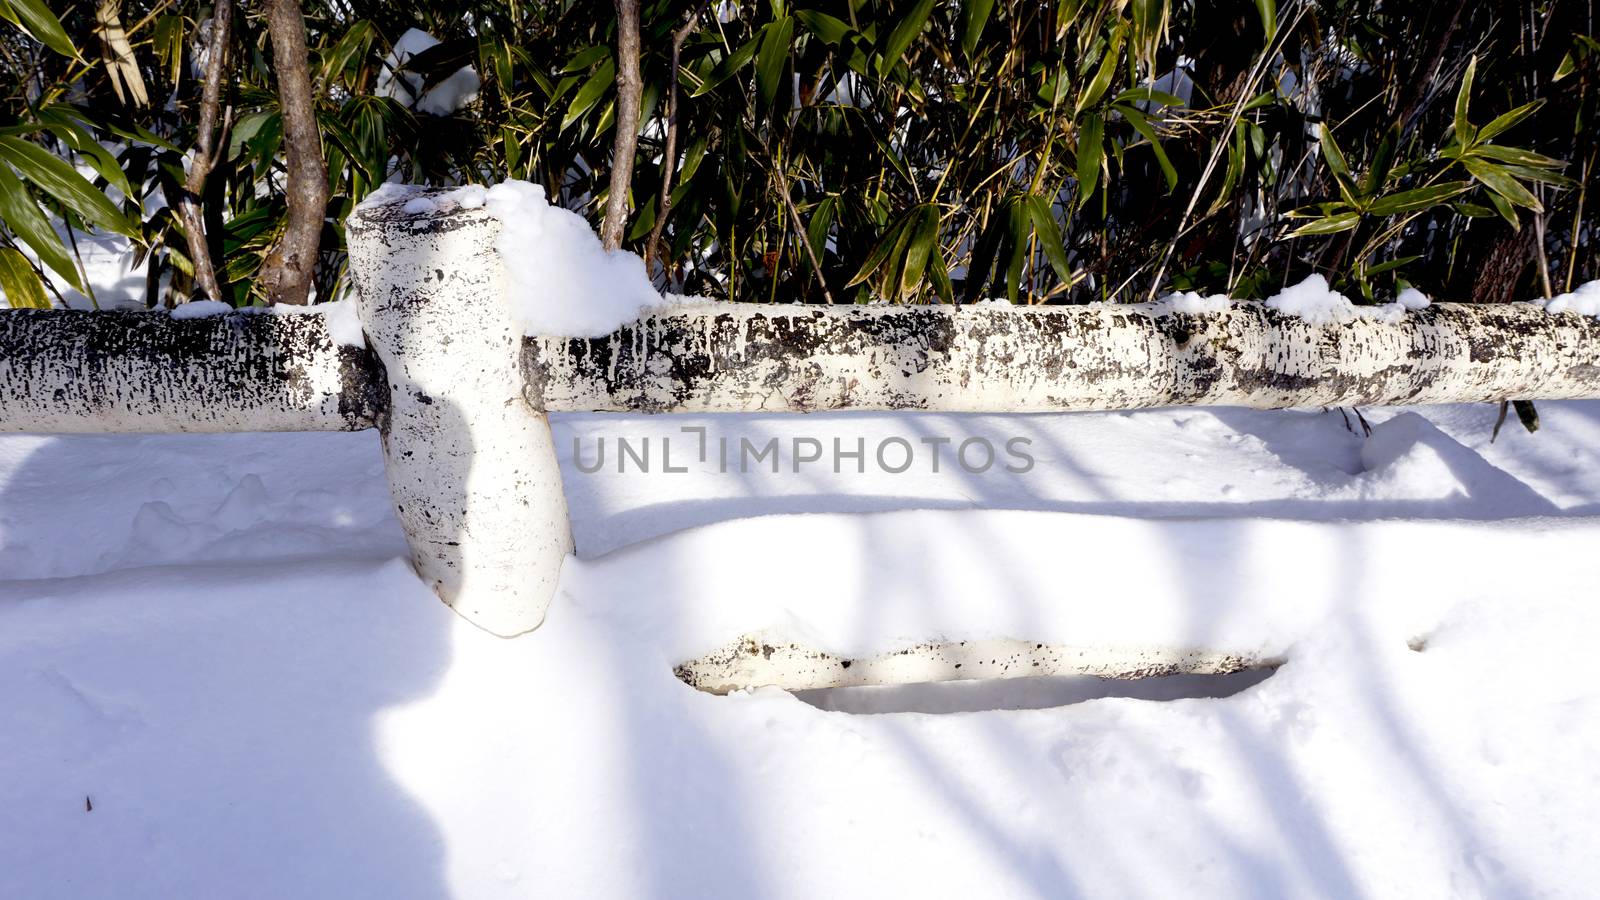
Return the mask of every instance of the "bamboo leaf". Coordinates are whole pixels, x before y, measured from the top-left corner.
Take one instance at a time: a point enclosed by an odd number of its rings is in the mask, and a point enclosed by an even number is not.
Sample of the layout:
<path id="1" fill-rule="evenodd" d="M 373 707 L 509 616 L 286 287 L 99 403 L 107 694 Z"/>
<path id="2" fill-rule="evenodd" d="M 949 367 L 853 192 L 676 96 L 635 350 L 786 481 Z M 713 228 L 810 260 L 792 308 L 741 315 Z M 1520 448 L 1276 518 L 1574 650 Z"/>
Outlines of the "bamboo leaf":
<path id="1" fill-rule="evenodd" d="M 1545 168 L 1536 168 L 1508 163 L 1501 166 L 1502 170 L 1519 180 L 1524 182 L 1549 184 L 1564 188 L 1572 188 L 1577 186 L 1576 182 Z"/>
<path id="2" fill-rule="evenodd" d="M 1082 9 L 1083 0 L 1057 0 L 1056 20 L 1055 24 L 1057 38 L 1064 37 L 1071 26 L 1077 19 L 1079 13 Z"/>
<path id="3" fill-rule="evenodd" d="M 763 104 L 771 105 L 781 83 L 784 69 L 788 61 L 793 31 L 793 18 L 785 16 L 763 27 L 763 37 L 757 64 L 757 78 L 758 88 Z"/>
<path id="4" fill-rule="evenodd" d="M 724 59 L 713 70 L 694 90 L 690 96 L 697 97 L 705 94 L 733 76 L 753 58 L 760 42 L 761 34 L 748 41 Z"/>
<path id="5" fill-rule="evenodd" d="M 1515 108 L 1494 119 L 1479 130 L 1475 139 L 1480 142 L 1486 142 L 1515 126 L 1535 113 L 1545 102 L 1542 98 Z"/>
<path id="6" fill-rule="evenodd" d="M 1079 126 L 1076 156 L 1077 192 L 1077 206 L 1081 209 L 1094 193 L 1104 158 L 1103 133 L 1103 122 L 1099 115 L 1091 114 L 1085 116 Z"/>
<path id="7" fill-rule="evenodd" d="M 8 11 L 12 14 L 5 17 L 18 25 L 32 37 L 53 51 L 70 59 L 79 59 L 76 50 L 58 18 L 39 0 L 0 0 L 0 12 Z"/>
<path id="8" fill-rule="evenodd" d="M 1352 229 L 1358 224 L 1360 216 L 1359 212 L 1346 212 L 1317 219 L 1291 232 L 1290 237 L 1301 237 L 1333 234 Z"/>
<path id="9" fill-rule="evenodd" d="M 916 0 L 916 4 L 909 13 L 891 32 L 882 50 L 882 57 L 877 67 L 880 75 L 886 74 L 893 69 L 913 40 L 923 29 L 933 9 L 933 0 Z"/>
<path id="10" fill-rule="evenodd" d="M 817 204 L 807 225 L 806 240 L 819 260 L 825 259 L 827 239 L 833 223 L 837 199 L 831 196 L 825 198 Z"/>
<path id="11" fill-rule="evenodd" d="M 1014 200 L 1008 205 L 1007 216 L 1008 231 L 1007 262 L 1005 277 L 1005 288 L 1007 299 L 1015 304 L 1019 293 L 1022 269 L 1026 257 L 1030 218 L 1020 198 Z"/>
<path id="12" fill-rule="evenodd" d="M 904 296 L 914 291 L 925 273 L 930 253 L 934 251 L 939 232 L 940 216 L 938 206 L 927 204 L 919 208 L 915 227 L 906 246 L 905 262 L 901 274 L 898 294 Z"/>
<path id="13" fill-rule="evenodd" d="M 1557 82 L 1572 74 L 1576 69 L 1576 60 L 1573 52 L 1569 51 L 1562 59 L 1554 73 L 1552 78 L 1552 82 Z"/>
<path id="14" fill-rule="evenodd" d="M 853 31 L 848 23 L 833 16 L 814 10 L 798 10 L 795 14 L 812 34 L 829 44 L 839 44 Z"/>
<path id="15" fill-rule="evenodd" d="M 1373 160 L 1362 182 L 1361 189 L 1363 196 L 1371 197 L 1381 193 L 1390 173 L 1396 149 L 1400 139 L 1399 125 L 1395 124 L 1381 139 L 1374 153 Z"/>
<path id="16" fill-rule="evenodd" d="M 995 0 L 962 0 L 962 5 L 960 25 L 961 43 L 963 50 L 969 58 L 973 55 L 985 26 L 991 15 Z"/>
<path id="17" fill-rule="evenodd" d="M 599 65 L 574 96 L 569 104 L 567 112 L 561 123 L 559 130 L 564 131 L 590 111 L 610 90 L 615 78 L 615 61 L 609 58 Z"/>
<path id="18" fill-rule="evenodd" d="M 1169 192 L 1175 189 L 1177 182 L 1177 173 L 1167 156 L 1157 135 L 1145 116 L 1129 107 L 1117 106 L 1118 111 L 1126 118 L 1139 134 L 1149 142 L 1166 180 Z"/>
<path id="19" fill-rule="evenodd" d="M 1275 0 L 1255 0 L 1255 4 L 1266 38 L 1269 42 L 1275 37 L 1277 29 L 1277 14 Z"/>
<path id="20" fill-rule="evenodd" d="M 1071 281 L 1071 272 L 1061 232 L 1052 214 L 1051 205 L 1046 198 L 1039 196 L 1029 196 L 1026 202 L 1035 233 L 1048 261 L 1060 279 L 1065 283 Z"/>
<path id="21" fill-rule="evenodd" d="M 1470 93 L 1476 70 L 1476 55 L 1470 59 L 1461 81 L 1454 107 L 1454 132 L 1457 141 L 1464 145 L 1470 145 L 1475 137 L 1474 131 L 1468 119 Z"/>
<path id="22" fill-rule="evenodd" d="M 133 196 L 133 189 L 118 159 L 104 148 L 71 119 L 59 116 L 41 117 L 41 122 L 0 129 L 0 135 L 23 135 L 45 130 L 58 138 L 82 157 L 83 161 L 87 164 L 111 186 L 115 187 L 127 197 Z"/>
<path id="23" fill-rule="evenodd" d="M 946 263 L 940 248 L 936 242 L 930 254 L 928 264 L 928 277 L 936 294 L 942 302 L 953 303 L 953 290 Z"/>
<path id="24" fill-rule="evenodd" d="M 383 181 L 382 173 L 373 169 L 359 142 L 349 130 L 332 115 L 319 115 L 317 118 L 319 126 L 332 144 L 345 154 L 367 185 L 376 185 Z"/>
<path id="25" fill-rule="evenodd" d="M 869 279 L 883 264 L 901 237 L 906 225 L 906 220 L 902 219 L 890 228 L 872 249 L 856 274 L 845 286 L 852 287 Z"/>
<path id="26" fill-rule="evenodd" d="M 1540 420 L 1534 402 L 1530 400 L 1513 400 L 1512 405 L 1518 417 L 1519 422 L 1528 433 L 1536 433 L 1540 427 Z"/>
<path id="27" fill-rule="evenodd" d="M 1370 277 L 1385 273 L 1408 265 L 1421 259 L 1421 255 L 1412 255 L 1398 258 L 1381 263 L 1366 269 L 1365 274 Z"/>
<path id="28" fill-rule="evenodd" d="M 880 282 L 880 293 L 886 299 L 897 303 L 900 299 L 900 287 L 907 260 L 907 246 L 915 230 L 914 216 L 909 214 L 903 221 L 896 241 L 887 257 L 888 268 Z"/>
<path id="29" fill-rule="evenodd" d="M 1275 91 L 1269 90 L 1255 96 L 1241 108 L 1241 114 L 1271 105 L 1277 101 L 1277 97 Z"/>
<path id="30" fill-rule="evenodd" d="M 11 136 L 0 136 L 0 158 L 10 163 L 46 196 L 62 204 L 88 222 L 98 227 L 136 238 L 140 236 L 139 226 L 130 220 L 101 192 L 63 160 L 36 144 Z"/>
<path id="31" fill-rule="evenodd" d="M 559 70 L 560 74 L 574 74 L 592 70 L 592 67 L 612 55 L 609 47 L 603 44 L 586 47 L 574 54 L 563 67 Z"/>
<path id="32" fill-rule="evenodd" d="M 1226 205 L 1233 196 L 1233 191 L 1243 171 L 1245 156 L 1246 135 L 1242 120 L 1234 130 L 1228 154 L 1228 163 L 1223 183 L 1219 192 L 1208 211 L 1208 215 L 1217 211 Z"/>
<path id="33" fill-rule="evenodd" d="M 354 61 L 358 61 L 368 53 L 377 33 L 371 22 L 364 19 L 357 21 L 351 25 L 337 43 L 320 55 L 321 68 L 324 81 L 331 81 L 346 70 Z M 181 44 L 176 49 L 181 60 Z"/>
<path id="34" fill-rule="evenodd" d="M 85 289 L 82 279 L 59 236 L 50 225 L 29 192 L 7 164 L 0 162 L 0 220 L 19 238 L 35 251 L 46 266 L 55 271 L 81 292 Z"/>
<path id="35" fill-rule="evenodd" d="M 1185 101 L 1173 94 L 1147 87 L 1138 87 L 1124 90 L 1111 101 L 1116 104 L 1129 104 L 1137 102 L 1152 102 L 1160 106 L 1173 107 L 1185 107 Z"/>
<path id="36" fill-rule="evenodd" d="M 1470 182 L 1458 181 L 1418 188 L 1401 192 L 1376 200 L 1366 210 L 1373 215 L 1386 216 L 1416 211 L 1439 205 L 1464 192 L 1472 187 Z"/>
<path id="37" fill-rule="evenodd" d="M 1473 176 L 1493 192 L 1512 204 L 1538 212 L 1544 211 L 1542 205 L 1535 196 L 1509 173 L 1493 163 L 1478 158 L 1468 158 L 1463 160 L 1463 164 Z"/>
<path id="38" fill-rule="evenodd" d="M 1116 72 L 1120 57 L 1122 31 L 1118 30 L 1107 47 L 1095 74 L 1082 90 L 1076 103 L 1076 111 L 1080 112 L 1093 105 L 1103 96 Z"/>
<path id="39" fill-rule="evenodd" d="M 1353 193 L 1353 180 L 1345 157 L 1333 137 L 1331 131 L 1325 122 L 1319 126 L 1321 148 L 1326 163 L 1344 192 Z M 1347 197 L 1347 202 L 1351 202 L 1351 198 Z"/>
<path id="40" fill-rule="evenodd" d="M 1001 215 L 992 215 L 982 233 L 972 249 L 963 289 L 963 302 L 973 302 L 978 298 L 988 280 L 996 253 L 1000 246 L 1005 229 L 1006 221 Z"/>
<path id="41" fill-rule="evenodd" d="M 21 253 L 13 248 L 0 248 L 0 289 L 4 289 L 9 307 L 19 309 L 24 308 L 49 309 L 51 305 L 44 292 L 40 277 Z"/>
<path id="42" fill-rule="evenodd" d="M 1498 145 L 1481 144 L 1472 148 L 1468 157 L 1488 158 L 1515 165 L 1539 169 L 1558 170 L 1565 167 L 1565 162 L 1523 149 Z"/>
<path id="43" fill-rule="evenodd" d="M 157 17 L 153 40 L 158 58 L 163 64 L 168 79 L 175 89 L 180 85 L 182 73 L 185 37 L 184 33 L 185 19 L 180 15 L 167 14 Z"/>
<path id="44" fill-rule="evenodd" d="M 1493 207 L 1516 231 L 1520 231 L 1520 222 L 1511 204 L 1498 194 L 1491 191 L 1485 195 Z"/>
<path id="45" fill-rule="evenodd" d="M 237 158 L 244 147 L 251 144 L 264 129 L 270 130 L 275 128 L 281 132 L 281 120 L 276 112 L 258 112 L 242 117 L 231 131 L 227 155 L 229 159 Z"/>

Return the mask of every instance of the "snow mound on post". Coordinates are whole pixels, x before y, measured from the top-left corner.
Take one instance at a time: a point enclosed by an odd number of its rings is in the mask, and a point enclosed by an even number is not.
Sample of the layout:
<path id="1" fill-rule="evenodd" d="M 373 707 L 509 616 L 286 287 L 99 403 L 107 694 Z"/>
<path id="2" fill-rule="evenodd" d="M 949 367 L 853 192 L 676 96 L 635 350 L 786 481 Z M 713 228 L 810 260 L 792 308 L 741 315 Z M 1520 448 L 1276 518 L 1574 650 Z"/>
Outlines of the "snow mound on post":
<path id="1" fill-rule="evenodd" d="M 1198 315 L 1222 313 L 1228 311 L 1232 302 L 1226 294 L 1203 296 L 1195 292 L 1177 292 L 1164 296 L 1151 305 L 1151 314 L 1157 317 L 1174 314 L 1183 314 Z"/>
<path id="2" fill-rule="evenodd" d="M 1576 312 L 1582 315 L 1600 317 L 1600 280 L 1585 283 L 1574 291 L 1560 294 L 1552 298 L 1541 299 L 1532 301 L 1542 306 L 1549 312 L 1554 313 L 1569 311 Z"/>
<path id="3" fill-rule="evenodd" d="M 1398 324 L 1408 311 L 1426 307 L 1430 301 L 1422 292 L 1411 289 L 1404 290 L 1394 302 L 1382 305 L 1361 307 L 1339 292 L 1332 290 L 1324 276 L 1315 273 L 1297 284 L 1285 288 L 1265 301 L 1266 306 L 1286 315 L 1294 316 L 1314 325 L 1342 324 L 1361 319 L 1368 319 L 1390 324 Z"/>
<path id="4" fill-rule="evenodd" d="M 1400 292 L 1396 298 L 1395 303 L 1406 310 L 1418 310 L 1426 308 L 1431 305 L 1431 299 L 1421 291 L 1413 287 L 1407 287 Z"/>
<path id="5" fill-rule="evenodd" d="M 1312 324 L 1327 324 L 1348 322 L 1358 317 L 1355 305 L 1344 295 L 1332 290 L 1324 276 L 1315 273 L 1297 284 L 1285 288 L 1265 301 L 1265 305 L 1287 315 L 1298 317 Z"/>
<path id="6" fill-rule="evenodd" d="M 481 188 L 463 188 L 448 197 L 466 208 L 480 202 L 503 226 L 496 245 L 508 272 L 512 312 L 527 334 L 578 337 L 605 336 L 664 302 L 652 285 L 641 258 L 625 251 L 607 252 L 585 219 L 573 212 L 549 204 L 542 185 L 509 180 L 483 192 Z"/>

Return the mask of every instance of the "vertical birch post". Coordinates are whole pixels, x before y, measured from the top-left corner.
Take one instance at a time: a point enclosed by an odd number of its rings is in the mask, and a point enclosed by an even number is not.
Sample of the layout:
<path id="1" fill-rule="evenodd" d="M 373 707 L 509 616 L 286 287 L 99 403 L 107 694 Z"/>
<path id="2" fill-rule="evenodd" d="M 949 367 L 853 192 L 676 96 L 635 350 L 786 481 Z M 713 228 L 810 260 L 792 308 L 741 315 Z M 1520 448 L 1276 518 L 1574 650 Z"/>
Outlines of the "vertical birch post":
<path id="1" fill-rule="evenodd" d="M 403 201 L 357 211 L 347 222 L 349 253 L 364 329 L 385 369 L 392 405 L 382 430 L 386 467 L 397 514 L 405 530 L 417 571 L 445 602 L 474 624 L 503 637 L 537 628 L 553 595 L 562 563 L 573 547 L 560 473 L 547 417 L 524 400 L 520 355 L 524 337 L 510 315 L 505 269 L 494 247 L 500 224 L 481 211 L 415 215 L 405 211 Z"/>

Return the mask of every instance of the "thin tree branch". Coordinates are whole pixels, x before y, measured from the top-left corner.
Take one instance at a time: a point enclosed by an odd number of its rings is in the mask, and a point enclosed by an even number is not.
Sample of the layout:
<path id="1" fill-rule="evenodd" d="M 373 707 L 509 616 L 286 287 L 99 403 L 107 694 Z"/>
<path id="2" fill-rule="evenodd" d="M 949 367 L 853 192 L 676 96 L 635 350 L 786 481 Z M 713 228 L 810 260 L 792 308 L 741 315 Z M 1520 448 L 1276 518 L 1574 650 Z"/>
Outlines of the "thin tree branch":
<path id="1" fill-rule="evenodd" d="M 207 299 L 219 300 L 223 297 L 207 238 L 201 201 L 209 174 L 218 159 L 217 121 L 231 28 L 232 0 L 217 0 L 213 12 L 206 73 L 202 93 L 199 123 L 190 167 L 179 203 L 179 213 L 183 223 L 196 286 Z"/>
<path id="2" fill-rule="evenodd" d="M 662 167 L 662 181 L 657 218 L 647 239 L 645 259 L 647 271 L 653 259 L 660 259 L 660 239 L 672 208 L 672 183 L 676 169 L 677 155 L 679 77 L 680 58 L 683 45 L 699 26 L 700 17 L 709 4 L 709 0 L 700 0 L 699 4 L 692 10 L 684 23 L 672 33 L 671 74 L 666 114 L 667 122 Z M 663 261 L 663 271 L 668 267 Z"/>
<path id="3" fill-rule="evenodd" d="M 639 0 L 614 0 L 618 16 L 617 31 L 617 92 L 614 140 L 608 197 L 601 233 L 604 248 L 609 251 L 619 249 L 625 232 L 627 221 L 627 199 L 631 184 L 638 133 L 642 92 L 642 81 L 640 73 Z"/>

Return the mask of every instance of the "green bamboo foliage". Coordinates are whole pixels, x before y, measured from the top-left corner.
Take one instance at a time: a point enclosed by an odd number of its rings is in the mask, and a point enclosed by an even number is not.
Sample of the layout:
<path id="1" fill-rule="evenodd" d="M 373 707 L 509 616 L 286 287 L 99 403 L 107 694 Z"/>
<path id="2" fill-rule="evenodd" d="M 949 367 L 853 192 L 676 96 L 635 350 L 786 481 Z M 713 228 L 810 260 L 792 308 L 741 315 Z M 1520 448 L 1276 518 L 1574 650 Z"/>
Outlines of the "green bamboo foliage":
<path id="1" fill-rule="evenodd" d="M 1595 223 L 1597 69 L 1592 0 L 1495 2 L 1444 7 L 1359 0 L 659 0 L 642 4 L 643 125 L 633 171 L 627 246 L 651 257 L 663 288 L 749 301 L 958 303 L 997 297 L 1021 303 L 1138 300 L 1173 288 L 1258 297 L 1316 271 L 1350 294 L 1377 302 L 1407 283 L 1455 300 L 1524 298 L 1600 276 Z M 306 4 L 332 198 L 316 290 L 328 298 L 344 289 L 342 217 L 383 180 L 444 184 L 524 177 L 598 222 L 609 180 L 616 99 L 614 18 L 609 0 Z M 0 134 L 0 259 L 8 296 L 24 270 L 78 277 L 49 220 L 131 234 L 152 268 L 152 303 L 183 296 L 190 267 L 174 205 L 193 135 L 207 3 L 126 0 L 120 14 L 151 98 L 172 98 L 142 108 L 120 102 L 94 39 L 92 9 L 80 3 L 57 19 L 37 0 L 0 0 L 0 64 L 8 71 Z M 253 276 L 283 225 L 281 130 L 263 28 L 248 9 L 237 14 L 225 150 L 202 199 L 225 291 L 235 303 L 254 303 Z M 441 39 L 403 67 L 429 88 L 470 64 L 482 81 L 476 100 L 453 115 L 433 116 L 376 90 L 392 45 L 411 27 Z M 676 88 L 676 157 L 666 181 L 667 104 Z M 676 58 L 673 35 L 691 21 Z"/>

